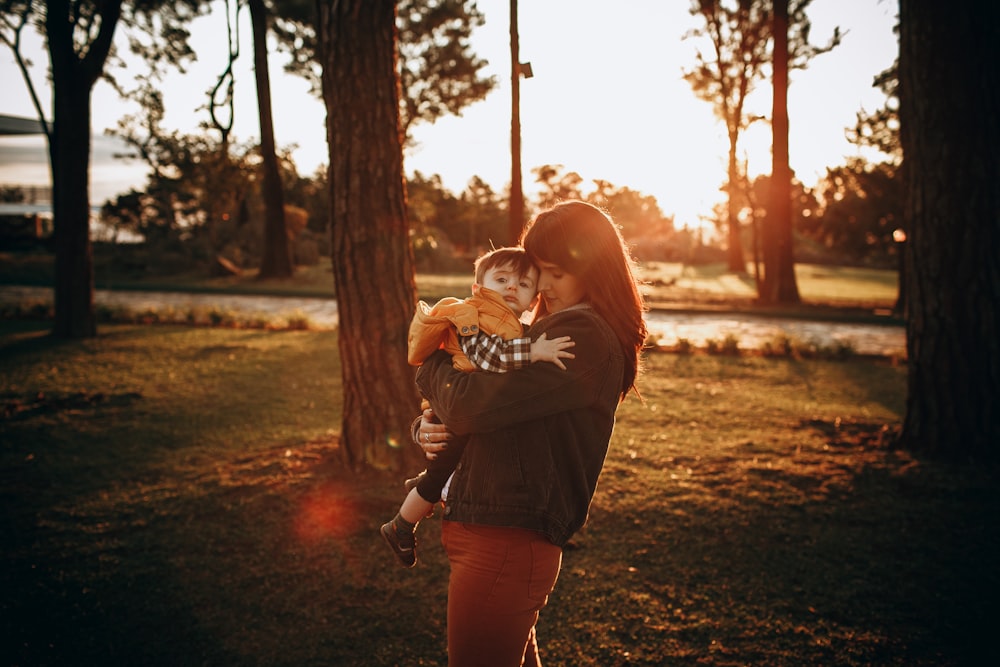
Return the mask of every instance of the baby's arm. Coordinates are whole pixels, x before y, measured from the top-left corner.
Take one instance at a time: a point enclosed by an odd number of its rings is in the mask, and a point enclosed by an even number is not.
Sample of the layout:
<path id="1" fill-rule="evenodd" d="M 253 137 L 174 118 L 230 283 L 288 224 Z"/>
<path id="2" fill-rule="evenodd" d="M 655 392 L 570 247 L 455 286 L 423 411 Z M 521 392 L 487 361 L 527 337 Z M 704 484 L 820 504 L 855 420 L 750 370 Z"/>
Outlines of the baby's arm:
<path id="1" fill-rule="evenodd" d="M 475 367 L 480 370 L 501 373 L 518 369 L 527 364 L 539 361 L 548 361 L 565 370 L 562 359 L 575 357 L 565 349 L 575 345 L 568 336 L 548 340 L 544 333 L 534 343 L 527 337 L 504 340 L 500 335 L 480 333 L 468 336 L 458 338 L 463 351 Z"/>
<path id="2" fill-rule="evenodd" d="M 516 338 L 509 340 L 505 340 L 497 334 L 488 334 L 480 331 L 475 334 L 468 336 L 459 336 L 459 343 L 463 351 L 476 369 L 491 372 L 502 373 L 518 369 L 531 362 L 531 340 L 527 338 Z"/>
<path id="3" fill-rule="evenodd" d="M 556 365 L 561 369 L 565 371 L 565 366 L 561 359 L 570 359 L 575 358 L 574 354 L 565 350 L 575 345 L 570 336 L 563 336 L 549 340 L 544 332 L 530 345 L 530 360 L 532 364 L 538 361 L 547 361 Z"/>

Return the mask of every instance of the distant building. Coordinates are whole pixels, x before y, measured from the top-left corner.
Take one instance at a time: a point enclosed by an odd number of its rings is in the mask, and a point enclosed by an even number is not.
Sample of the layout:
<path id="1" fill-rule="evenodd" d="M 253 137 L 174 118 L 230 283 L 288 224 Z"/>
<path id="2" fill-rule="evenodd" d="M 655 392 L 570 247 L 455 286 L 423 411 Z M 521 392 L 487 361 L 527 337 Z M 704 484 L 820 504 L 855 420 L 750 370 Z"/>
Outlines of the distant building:
<path id="1" fill-rule="evenodd" d="M 7 248 L 48 238 L 52 232 L 52 192 L 50 186 L 11 184 L 0 184 L 0 248 Z M 27 135 L 45 134 L 41 121 L 34 119 L 0 114 L 0 136 Z"/>
<path id="2" fill-rule="evenodd" d="M 41 122 L 36 119 L 14 116 L 0 114 L 0 136 L 25 135 L 44 134 L 45 132 Z"/>

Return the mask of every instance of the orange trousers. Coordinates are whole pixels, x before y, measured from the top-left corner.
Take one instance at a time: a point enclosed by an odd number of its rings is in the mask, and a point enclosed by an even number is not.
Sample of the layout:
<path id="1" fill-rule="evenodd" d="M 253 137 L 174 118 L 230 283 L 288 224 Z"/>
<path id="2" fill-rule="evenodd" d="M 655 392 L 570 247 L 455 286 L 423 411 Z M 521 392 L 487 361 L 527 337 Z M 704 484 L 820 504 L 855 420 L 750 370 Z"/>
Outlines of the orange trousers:
<path id="1" fill-rule="evenodd" d="M 536 619 L 554 587 L 561 567 L 562 550 L 537 532 L 523 529 L 468 524 L 445 520 L 442 524 L 442 539 L 450 564 L 447 621 L 449 667 L 541 667 L 535 632 Z"/>

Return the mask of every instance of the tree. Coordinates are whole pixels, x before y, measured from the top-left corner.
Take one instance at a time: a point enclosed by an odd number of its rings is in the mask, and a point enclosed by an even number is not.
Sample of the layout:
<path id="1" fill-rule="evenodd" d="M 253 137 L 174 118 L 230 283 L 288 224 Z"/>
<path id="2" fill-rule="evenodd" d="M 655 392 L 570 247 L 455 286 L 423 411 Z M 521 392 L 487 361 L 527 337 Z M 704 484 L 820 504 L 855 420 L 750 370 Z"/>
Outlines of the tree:
<path id="1" fill-rule="evenodd" d="M 149 176 L 141 192 L 129 192 L 102 206 L 101 217 L 104 224 L 142 235 L 151 266 L 173 256 L 175 262 L 185 258 L 192 268 L 209 260 L 214 268 L 216 256 L 221 255 L 239 266 L 259 258 L 262 250 L 261 240 L 264 221 L 261 190 L 259 144 L 237 144 L 224 149 L 219 139 L 209 132 L 182 134 L 176 131 L 166 132 L 146 114 L 142 125 L 137 125 L 137 117 L 127 116 L 119 121 L 119 128 L 114 133 L 130 146 L 149 167 Z M 290 161 L 282 165 L 283 173 L 294 176 L 294 165 Z"/>
<path id="2" fill-rule="evenodd" d="M 501 246 L 508 230 L 508 219 L 503 198 L 478 176 L 474 176 L 469 182 L 465 190 L 461 193 L 460 198 L 465 207 L 463 218 L 468 222 L 470 229 L 470 237 L 469 250 L 474 251 L 482 251 Z"/>
<path id="3" fill-rule="evenodd" d="M 874 148 L 888 157 L 888 161 L 883 165 L 883 169 L 891 170 L 895 181 L 903 181 L 903 159 L 899 136 L 898 59 L 892 65 L 874 78 L 873 86 L 879 88 L 887 97 L 884 105 L 872 112 L 858 111 L 856 126 L 848 129 L 848 137 L 850 141 L 860 147 Z M 906 292 L 905 266 L 902 249 L 906 239 L 906 231 L 903 216 L 899 215 L 897 219 L 898 228 L 894 230 L 894 239 L 898 256 L 898 293 L 893 312 L 901 315 L 905 312 Z"/>
<path id="4" fill-rule="evenodd" d="M 352 467 L 399 467 L 401 450 L 416 453 L 409 445 L 409 425 L 419 406 L 412 368 L 406 363 L 407 329 L 416 302 L 413 260 L 408 234 L 400 127 L 393 0 L 346 0 L 335 3 L 318 2 L 323 96 L 327 110 L 333 270 L 339 317 L 339 343 L 344 401 L 340 448 L 346 464 Z"/>
<path id="5" fill-rule="evenodd" d="M 698 97 L 713 104 L 717 116 L 725 123 L 729 142 L 727 166 L 727 204 L 723 221 L 727 231 L 727 263 L 730 271 L 745 273 L 745 263 L 739 216 L 741 196 L 740 189 L 746 181 L 746 175 L 738 160 L 738 144 L 741 133 L 752 123 L 763 117 L 747 115 L 744 107 L 747 96 L 753 91 L 756 81 L 766 76 L 765 68 L 770 63 L 774 72 L 774 50 L 769 48 L 772 39 L 775 3 L 770 0 L 692 0 L 690 12 L 704 18 L 705 26 L 692 31 L 687 37 L 707 37 L 713 53 L 710 57 L 698 52 L 695 68 L 684 74 Z M 810 25 L 804 10 L 812 0 L 796 0 L 789 9 L 788 1 L 782 2 L 784 31 L 783 44 L 788 57 L 781 62 L 786 82 L 788 69 L 804 69 L 812 57 L 831 49 L 839 43 L 840 35 L 837 29 L 827 47 L 817 47 L 809 44 Z M 771 237 L 773 245 L 784 236 L 784 229 L 780 226 Z M 771 247 L 768 252 L 776 259 L 785 255 L 779 247 Z M 789 266 L 782 269 L 772 268 L 772 273 L 787 273 L 793 269 Z M 779 219 L 779 225 L 787 224 L 788 216 Z M 782 184 L 774 180 L 776 187 L 785 188 Z M 785 286 L 781 291 L 791 291 Z"/>
<path id="6" fill-rule="evenodd" d="M 543 186 L 538 195 L 538 205 L 540 209 L 549 208 L 561 201 L 573 199 L 584 199 L 582 190 L 583 178 L 576 172 L 563 173 L 564 165 L 547 165 L 531 168 L 532 172 L 535 176 L 535 182 Z"/>
<path id="7" fill-rule="evenodd" d="M 2 7 L 2 41 L 12 49 L 27 84 L 48 141 L 51 176 L 55 253 L 54 303 L 55 314 L 52 332 L 56 337 L 79 338 L 96 336 L 97 331 L 93 295 L 93 262 L 90 229 L 89 177 L 91 122 L 91 96 L 94 84 L 105 74 L 106 64 L 113 49 L 115 33 L 120 23 L 160 36 L 147 45 L 135 36 L 130 42 L 133 52 L 179 66 L 191 53 L 186 44 L 187 33 L 181 25 L 197 12 L 198 0 L 153 1 L 136 5 L 115 0 L 100 2 L 81 0 L 51 0 L 46 3 L 6 0 Z M 28 24 L 36 24 L 45 37 L 49 56 L 52 88 L 52 123 L 48 123 L 28 73 L 28 65 L 19 52 L 21 30 Z"/>
<path id="8" fill-rule="evenodd" d="M 674 232 L 673 219 L 665 216 L 654 197 L 626 187 L 620 187 L 604 180 L 594 179 L 595 190 L 587 196 L 586 201 L 607 211 L 621 228 L 622 236 L 631 243 L 636 239 L 653 236 L 669 236 Z"/>
<path id="9" fill-rule="evenodd" d="M 772 69 L 772 169 L 767 214 L 764 220 L 762 243 L 762 255 L 764 270 L 763 280 L 758 286 L 758 298 L 765 303 L 796 303 L 800 301 L 794 270 L 794 258 L 792 244 L 791 201 L 791 170 L 789 165 L 787 93 L 788 85 L 789 55 L 788 48 L 789 11 L 788 0 L 774 0 L 772 19 L 773 46 Z"/>
<path id="10" fill-rule="evenodd" d="M 899 73 L 900 131 L 905 167 L 908 240 L 906 244 L 908 388 L 901 443 L 910 450 L 945 459 L 996 463 L 1000 456 L 1000 412 L 995 401 L 1000 394 L 1000 265 L 996 260 L 1000 245 L 1000 128 L 996 120 L 1000 115 L 1000 7 L 996 3 L 950 4 L 901 0 Z"/>
<path id="11" fill-rule="evenodd" d="M 763 279 L 758 285 L 758 298 L 765 303 L 798 303 L 800 299 L 795 276 L 792 225 L 792 172 L 789 165 L 787 95 L 789 81 L 788 72 L 793 69 L 805 69 L 812 58 L 833 49 L 840 43 L 841 35 L 838 27 L 826 46 L 818 47 L 809 43 L 810 23 L 805 12 L 811 0 L 773 0 L 772 37 L 773 41 L 772 72 L 773 103 L 772 108 L 772 173 L 770 201 L 762 235 Z"/>
<path id="12" fill-rule="evenodd" d="M 401 84 L 400 123 L 404 138 L 409 136 L 410 127 L 417 122 L 433 122 L 448 114 L 460 115 L 463 108 L 482 99 L 498 85 L 495 77 L 483 77 L 480 72 L 488 63 L 473 52 L 469 41 L 472 29 L 483 24 L 484 18 L 474 2 L 467 0 L 398 0 L 396 21 L 399 74 Z M 288 51 L 292 59 L 285 69 L 310 81 L 314 91 L 320 95 L 321 64 L 316 55 L 317 30 L 316 9 L 317 3 L 312 0 L 274 0 L 275 22 L 272 27 L 280 48 Z"/>
<path id="13" fill-rule="evenodd" d="M 483 77 L 480 72 L 489 64 L 471 50 L 470 41 L 472 29 L 483 25 L 485 19 L 474 2 L 463 0 L 399 0 L 397 13 L 399 66 L 401 86 L 401 125 L 404 137 L 409 137 L 411 125 L 416 122 L 432 123 L 448 114 L 459 115 L 464 108 L 485 98 L 498 85 L 495 77 Z"/>
<path id="14" fill-rule="evenodd" d="M 468 272 L 475 258 L 492 248 L 506 244 L 508 228 L 505 199 L 479 178 L 474 176 L 460 195 L 456 196 L 443 185 L 440 175 L 426 177 L 418 171 L 407 182 L 407 206 L 411 229 L 411 239 L 417 271 L 434 272 Z"/>
<path id="15" fill-rule="evenodd" d="M 806 187 L 799 181 L 793 178 L 791 186 L 791 218 L 796 254 L 805 243 L 812 247 L 821 246 L 825 249 L 825 245 L 820 242 L 821 233 L 817 228 L 817 222 L 820 218 L 821 208 L 813 190 Z M 771 198 L 773 177 L 769 174 L 761 174 L 741 188 L 741 198 L 743 205 L 740 216 L 751 220 L 750 228 L 753 235 L 751 241 L 755 250 L 755 277 L 759 285 L 761 281 L 757 255 L 759 240 L 756 236 L 757 231 L 764 226 L 761 222 L 767 218 Z M 829 254 L 823 253 L 818 259 L 827 259 Z"/>
<path id="16" fill-rule="evenodd" d="M 268 11 L 263 0 L 247 0 L 250 12 L 254 41 L 255 78 L 261 135 L 262 185 L 265 212 L 263 253 L 258 278 L 290 277 L 294 271 L 285 220 L 284 205 L 284 196 L 277 156 L 273 124 L 267 55 Z"/>
<path id="17" fill-rule="evenodd" d="M 898 65 L 898 57 L 895 63 L 874 78 L 873 86 L 881 90 L 886 96 L 886 101 L 883 106 L 871 112 L 858 111 L 856 126 L 848 129 L 848 137 L 851 142 L 860 147 L 871 147 L 886 155 L 891 163 L 897 165 L 903 160 L 899 134 Z"/>
<path id="18" fill-rule="evenodd" d="M 891 258 L 898 260 L 899 245 L 896 231 L 902 227 L 904 195 L 902 189 L 902 178 L 897 167 L 890 162 L 870 163 L 860 158 L 848 159 L 846 165 L 828 168 L 827 174 L 817 186 L 825 203 L 820 215 L 807 218 L 797 227 L 805 236 L 841 257 L 856 263 L 887 265 Z"/>
<path id="19" fill-rule="evenodd" d="M 232 208 L 227 189 L 220 186 L 233 180 L 230 175 L 240 169 L 228 158 L 229 151 L 213 142 L 206 135 L 186 135 L 165 130 L 162 125 L 165 111 L 164 101 L 156 83 L 158 79 L 156 73 L 140 76 L 138 88 L 130 91 L 118 90 L 124 97 L 137 103 L 138 111 L 119 118 L 116 129 L 107 133 L 120 138 L 131 150 L 127 157 L 141 159 L 150 169 L 144 192 L 131 191 L 102 206 L 102 222 L 142 236 L 147 244 L 161 252 L 168 246 L 179 246 L 182 238 L 205 220 L 216 220 L 219 214 Z"/>
<path id="20" fill-rule="evenodd" d="M 740 230 L 738 198 L 735 189 L 742 177 L 738 160 L 738 144 L 740 135 L 756 118 L 748 117 L 744 111 L 745 100 L 757 81 L 763 77 L 763 67 L 769 60 L 768 46 L 771 28 L 768 3 L 743 0 L 730 4 L 717 0 L 693 0 L 690 12 L 694 15 L 699 15 L 705 20 L 705 27 L 693 30 L 687 37 L 707 36 L 714 52 L 710 58 L 698 51 L 696 67 L 683 75 L 698 97 L 712 104 L 716 114 L 725 123 L 729 144 L 727 167 L 727 204 L 725 225 L 727 229 L 727 263 L 730 271 L 744 273 L 746 268 Z"/>

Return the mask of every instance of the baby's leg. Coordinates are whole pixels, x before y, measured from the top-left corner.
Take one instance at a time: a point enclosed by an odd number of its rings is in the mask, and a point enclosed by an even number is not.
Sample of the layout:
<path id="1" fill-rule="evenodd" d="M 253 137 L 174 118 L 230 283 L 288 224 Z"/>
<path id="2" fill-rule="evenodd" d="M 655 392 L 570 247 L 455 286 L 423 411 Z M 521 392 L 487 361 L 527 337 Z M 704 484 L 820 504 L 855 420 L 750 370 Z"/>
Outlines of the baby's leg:
<path id="1" fill-rule="evenodd" d="M 408 493 L 399 510 L 399 514 L 407 523 L 416 524 L 425 517 L 433 510 L 434 504 L 424 499 L 414 486 Z"/>

